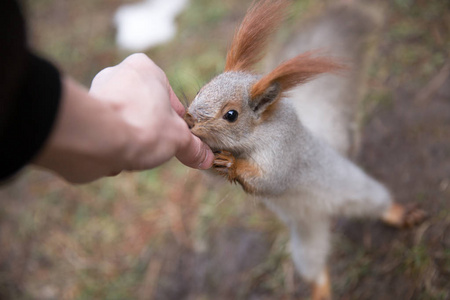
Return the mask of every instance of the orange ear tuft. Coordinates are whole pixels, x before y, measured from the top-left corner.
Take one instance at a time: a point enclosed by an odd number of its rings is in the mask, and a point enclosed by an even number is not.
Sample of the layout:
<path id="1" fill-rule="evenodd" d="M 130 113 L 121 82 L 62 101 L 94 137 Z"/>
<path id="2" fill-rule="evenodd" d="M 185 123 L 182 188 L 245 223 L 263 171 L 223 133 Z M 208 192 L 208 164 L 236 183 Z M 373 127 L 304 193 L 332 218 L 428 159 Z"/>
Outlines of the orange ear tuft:
<path id="1" fill-rule="evenodd" d="M 330 58 L 324 57 L 316 57 L 312 56 L 313 52 L 307 52 L 297 56 L 281 64 L 268 74 L 261 78 L 258 82 L 253 85 L 251 92 L 251 98 L 253 99 L 261 95 L 274 83 L 277 83 L 280 87 L 282 93 L 298 85 L 313 79 L 318 75 L 324 73 L 335 73 L 345 68 L 343 65 Z"/>
<path id="2" fill-rule="evenodd" d="M 286 15 L 286 9 L 289 3 L 289 0 L 263 0 L 258 2 L 254 1 L 247 13 L 242 23 L 234 37 L 226 59 L 225 71 L 250 71 L 255 64 L 260 61 L 263 55 L 263 51 L 268 42 L 268 37 L 277 29 L 279 25 L 284 19 Z"/>

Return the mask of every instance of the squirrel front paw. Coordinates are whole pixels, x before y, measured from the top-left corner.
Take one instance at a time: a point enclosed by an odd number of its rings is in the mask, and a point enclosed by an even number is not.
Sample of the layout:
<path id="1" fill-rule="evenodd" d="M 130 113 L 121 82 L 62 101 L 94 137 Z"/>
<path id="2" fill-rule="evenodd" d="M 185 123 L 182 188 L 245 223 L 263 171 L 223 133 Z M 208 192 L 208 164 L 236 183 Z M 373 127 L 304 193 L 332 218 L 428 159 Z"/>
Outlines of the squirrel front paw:
<path id="1" fill-rule="evenodd" d="M 236 160 L 235 158 L 230 152 L 226 151 L 218 151 L 214 153 L 215 157 L 213 164 L 213 169 L 219 174 L 225 177 L 230 181 L 235 181 L 236 179 Z"/>

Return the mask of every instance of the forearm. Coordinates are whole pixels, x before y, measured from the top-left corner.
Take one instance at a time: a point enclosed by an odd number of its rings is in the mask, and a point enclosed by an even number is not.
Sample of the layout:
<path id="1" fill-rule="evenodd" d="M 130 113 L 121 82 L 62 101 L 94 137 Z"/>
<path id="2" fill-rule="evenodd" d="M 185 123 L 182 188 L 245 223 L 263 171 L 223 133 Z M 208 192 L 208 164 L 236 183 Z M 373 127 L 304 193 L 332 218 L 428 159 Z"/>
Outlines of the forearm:
<path id="1" fill-rule="evenodd" d="M 36 165 L 44 167 L 64 176 L 68 180 L 72 182 L 87 182 L 102 176 L 117 174 L 123 169 L 123 160 L 129 129 L 110 103 L 98 100 L 89 95 L 88 90 L 69 78 L 63 78 L 63 92 L 58 116 L 51 136 L 43 150 L 34 162 Z"/>

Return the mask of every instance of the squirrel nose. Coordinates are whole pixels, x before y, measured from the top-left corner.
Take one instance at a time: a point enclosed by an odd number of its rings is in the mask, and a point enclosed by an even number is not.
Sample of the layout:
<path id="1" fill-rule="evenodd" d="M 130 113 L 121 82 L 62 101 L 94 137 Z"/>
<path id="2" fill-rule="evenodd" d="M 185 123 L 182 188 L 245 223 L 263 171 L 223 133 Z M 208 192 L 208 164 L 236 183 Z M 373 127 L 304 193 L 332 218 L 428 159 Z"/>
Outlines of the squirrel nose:
<path id="1" fill-rule="evenodd" d="M 184 115 L 184 119 L 187 124 L 189 128 L 190 129 L 191 129 L 195 126 L 195 122 L 194 119 L 190 113 L 186 112 L 185 117 Z"/>

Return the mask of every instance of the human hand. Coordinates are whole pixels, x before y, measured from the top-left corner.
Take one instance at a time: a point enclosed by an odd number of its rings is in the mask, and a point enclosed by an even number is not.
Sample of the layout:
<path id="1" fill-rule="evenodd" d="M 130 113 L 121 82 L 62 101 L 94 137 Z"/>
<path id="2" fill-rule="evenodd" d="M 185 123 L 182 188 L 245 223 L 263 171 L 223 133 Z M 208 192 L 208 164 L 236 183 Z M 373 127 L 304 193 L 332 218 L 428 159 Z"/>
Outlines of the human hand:
<path id="1" fill-rule="evenodd" d="M 159 67 L 144 54 L 133 54 L 117 66 L 105 69 L 98 74 L 94 79 L 89 93 L 99 99 L 113 104 L 126 122 L 131 125 L 134 137 L 129 146 L 129 169 L 134 170 L 147 169 L 161 164 L 175 155 L 183 164 L 195 168 L 205 169 L 210 167 L 213 159 L 213 155 L 209 148 L 190 132 L 182 117 L 185 111 L 169 84 L 167 77 Z"/>
<path id="2" fill-rule="evenodd" d="M 143 54 L 133 54 L 118 65 L 101 71 L 94 79 L 89 93 L 70 79 L 65 80 L 63 101 L 57 125 L 47 146 L 35 163 L 55 171 L 71 182 L 88 182 L 103 176 L 114 175 L 124 170 L 142 170 L 155 167 L 175 156 L 185 165 L 196 168 L 205 169 L 210 167 L 214 158 L 210 149 L 197 137 L 191 134 L 185 122 L 181 117 L 184 113 L 184 109 L 173 92 L 163 71 Z"/>

